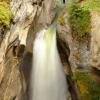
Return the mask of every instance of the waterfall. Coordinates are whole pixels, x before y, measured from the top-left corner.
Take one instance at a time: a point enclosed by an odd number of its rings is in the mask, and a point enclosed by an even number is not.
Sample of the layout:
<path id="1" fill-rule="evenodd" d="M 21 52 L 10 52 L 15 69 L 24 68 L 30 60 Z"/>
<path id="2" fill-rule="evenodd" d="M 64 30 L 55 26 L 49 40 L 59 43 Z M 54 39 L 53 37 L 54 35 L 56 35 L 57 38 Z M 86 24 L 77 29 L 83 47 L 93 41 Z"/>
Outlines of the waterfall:
<path id="1" fill-rule="evenodd" d="M 33 66 L 31 76 L 31 95 L 30 100 L 67 100 L 65 99 L 69 96 L 67 86 L 66 80 L 63 69 L 61 61 L 57 50 L 56 41 L 56 31 L 54 27 L 51 27 L 47 30 L 43 30 L 38 33 L 36 38 L 34 42 L 33 51 Z"/>

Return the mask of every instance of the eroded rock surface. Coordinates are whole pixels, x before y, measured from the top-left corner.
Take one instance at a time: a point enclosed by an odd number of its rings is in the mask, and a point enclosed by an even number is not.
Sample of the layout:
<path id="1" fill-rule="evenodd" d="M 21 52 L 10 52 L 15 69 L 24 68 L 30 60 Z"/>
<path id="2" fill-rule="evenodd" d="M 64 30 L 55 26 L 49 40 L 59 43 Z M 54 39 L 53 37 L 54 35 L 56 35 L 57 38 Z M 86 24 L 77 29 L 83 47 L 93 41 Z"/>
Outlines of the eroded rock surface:
<path id="1" fill-rule="evenodd" d="M 87 70 L 90 69 L 91 66 L 95 67 L 99 69 L 100 62 L 99 60 L 100 54 L 99 56 L 100 49 L 99 51 L 100 45 L 99 46 L 100 42 L 99 44 L 100 40 L 100 36 L 99 35 L 100 31 L 99 26 L 100 28 L 100 14 L 97 12 L 91 12 L 91 30 L 89 34 L 91 35 L 86 39 L 88 40 L 84 41 L 79 41 L 73 38 L 71 32 L 70 25 L 68 21 L 69 16 L 68 13 L 65 13 L 65 10 L 62 16 L 64 17 L 64 23 L 63 25 L 59 23 L 57 27 L 58 32 L 58 34 L 59 32 L 58 37 L 69 46 L 70 50 L 70 55 L 69 60 L 73 70 L 78 68 L 82 69 L 81 68 L 85 69 L 84 68 Z"/>
<path id="2" fill-rule="evenodd" d="M 14 19 L 12 21 L 11 28 L 5 33 L 5 37 L 2 39 L 0 47 L 0 100 L 18 100 L 27 99 L 29 100 L 29 98 L 27 98 L 26 94 L 24 94 L 26 91 L 27 84 L 29 83 L 29 77 L 31 66 L 31 61 L 29 61 L 27 62 L 28 55 L 27 57 L 28 52 L 32 53 L 32 51 L 33 45 L 33 41 L 37 33 L 44 28 L 48 28 L 46 27 L 51 24 L 52 21 L 55 16 L 55 10 L 54 10 L 56 6 L 55 4 L 55 0 L 50 0 L 48 4 L 48 0 L 12 0 L 11 5 L 11 9 L 14 15 Z M 32 60 L 32 54 L 29 57 L 29 59 Z M 30 34 L 32 35 L 27 35 Z M 26 71 L 27 68 L 27 73 Z M 27 44 L 26 42 L 27 40 Z M 23 98 L 24 97 L 26 98 Z"/>
<path id="3" fill-rule="evenodd" d="M 91 13 L 91 23 L 92 27 L 91 32 L 91 64 L 94 68 L 95 67 L 100 70 L 100 13 L 96 12 L 92 12 L 94 13 Z"/>

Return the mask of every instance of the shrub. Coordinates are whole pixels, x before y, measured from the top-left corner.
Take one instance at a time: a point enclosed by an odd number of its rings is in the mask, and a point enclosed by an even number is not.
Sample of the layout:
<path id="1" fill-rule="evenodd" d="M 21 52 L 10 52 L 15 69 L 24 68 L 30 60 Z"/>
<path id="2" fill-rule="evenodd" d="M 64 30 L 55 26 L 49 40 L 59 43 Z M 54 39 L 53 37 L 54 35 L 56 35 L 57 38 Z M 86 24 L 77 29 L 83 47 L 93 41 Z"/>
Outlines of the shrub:
<path id="1" fill-rule="evenodd" d="M 0 2 L 7 2 L 5 3 L 10 4 L 10 1 L 12 0 L 0 0 Z"/>
<path id="2" fill-rule="evenodd" d="M 82 99 L 83 100 L 100 100 L 100 84 L 95 81 L 90 73 L 86 72 L 82 72 L 77 71 L 73 73 L 75 74 L 74 75 L 73 78 L 76 82 L 79 88 Z"/>
<path id="3" fill-rule="evenodd" d="M 88 10 L 84 10 L 83 7 L 82 8 L 79 4 L 75 3 L 77 4 L 72 4 L 69 9 L 69 21 L 71 28 L 72 32 L 72 36 L 75 38 L 79 39 L 89 36 L 90 30 L 90 12 Z"/>
<path id="4" fill-rule="evenodd" d="M 83 4 L 82 5 L 85 10 L 93 11 L 100 12 L 100 0 L 84 0 Z"/>
<path id="5" fill-rule="evenodd" d="M 11 21 L 12 15 L 9 4 L 6 3 L 8 2 L 0 2 L 0 25 L 3 25 L 7 27 L 8 29 L 10 27 L 10 23 Z"/>

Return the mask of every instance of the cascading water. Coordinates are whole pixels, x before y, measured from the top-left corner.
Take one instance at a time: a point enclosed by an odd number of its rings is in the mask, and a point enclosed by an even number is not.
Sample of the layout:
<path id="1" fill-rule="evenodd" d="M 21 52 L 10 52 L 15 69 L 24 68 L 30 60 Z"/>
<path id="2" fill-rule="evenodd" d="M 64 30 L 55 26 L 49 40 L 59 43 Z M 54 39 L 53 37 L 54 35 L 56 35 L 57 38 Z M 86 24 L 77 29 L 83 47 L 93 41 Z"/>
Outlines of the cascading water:
<path id="1" fill-rule="evenodd" d="M 57 49 L 56 42 L 56 31 L 54 27 L 51 27 L 47 30 L 45 30 L 45 29 L 38 33 L 34 43 L 33 50 L 33 65 L 31 79 L 31 95 L 30 100 L 67 100 L 65 99 L 69 96 L 68 92 L 67 85 L 63 69 L 59 56 Z"/>

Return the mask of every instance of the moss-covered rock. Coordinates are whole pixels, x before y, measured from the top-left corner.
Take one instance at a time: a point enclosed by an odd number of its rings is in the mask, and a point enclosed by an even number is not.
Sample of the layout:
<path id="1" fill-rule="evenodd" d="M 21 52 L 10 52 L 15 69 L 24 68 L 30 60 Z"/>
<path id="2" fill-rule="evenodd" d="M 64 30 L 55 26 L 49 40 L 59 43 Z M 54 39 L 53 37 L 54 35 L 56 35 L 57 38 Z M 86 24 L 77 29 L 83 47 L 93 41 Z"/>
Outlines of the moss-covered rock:
<path id="1" fill-rule="evenodd" d="M 100 12 L 100 0 L 84 0 L 83 4 L 82 2 L 82 7 L 86 10 L 93 11 Z"/>
<path id="2" fill-rule="evenodd" d="M 65 20 L 63 15 L 61 15 L 58 19 L 59 24 L 63 26 L 64 24 L 65 26 Z"/>
<path id="3" fill-rule="evenodd" d="M 73 80 L 74 79 L 76 81 L 79 88 L 82 99 L 83 100 L 100 100 L 100 84 L 96 82 L 93 78 L 93 77 L 90 73 L 86 72 L 81 72 L 78 71 L 74 72 Z"/>
<path id="4" fill-rule="evenodd" d="M 10 6 L 7 0 L 6 2 L 4 1 L 2 2 L 0 2 L 0 26 L 3 25 L 7 27 L 8 28 L 10 27 L 11 17 L 12 19 L 12 14 L 10 8 Z"/>
<path id="5" fill-rule="evenodd" d="M 69 21 L 71 28 L 73 37 L 78 39 L 82 39 L 81 38 L 89 36 L 90 30 L 90 14 L 89 10 L 84 10 L 83 7 L 82 8 L 79 4 L 75 3 L 77 4 L 72 4 L 69 9 Z"/>
<path id="6" fill-rule="evenodd" d="M 91 22 L 90 18 L 91 20 L 90 12 L 97 11 L 95 12 L 100 12 L 100 0 L 85 0 L 80 3 L 78 2 L 73 2 L 69 4 L 69 16 L 70 14 L 69 18 L 69 22 L 71 27 L 73 37 L 78 39 L 81 40 L 83 39 L 83 41 L 85 36 L 85 38 L 89 36 L 91 26 Z"/>

